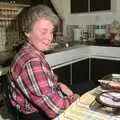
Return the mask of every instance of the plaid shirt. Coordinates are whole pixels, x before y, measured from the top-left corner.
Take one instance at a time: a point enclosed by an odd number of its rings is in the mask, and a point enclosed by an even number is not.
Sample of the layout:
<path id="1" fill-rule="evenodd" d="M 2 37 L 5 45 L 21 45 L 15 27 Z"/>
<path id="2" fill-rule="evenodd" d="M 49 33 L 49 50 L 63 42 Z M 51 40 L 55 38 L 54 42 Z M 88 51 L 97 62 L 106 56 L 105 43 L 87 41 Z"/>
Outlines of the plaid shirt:
<path id="1" fill-rule="evenodd" d="M 9 95 L 11 104 L 20 111 L 26 114 L 32 113 L 38 111 L 36 112 L 40 112 L 40 110 L 43 110 L 50 118 L 54 118 L 55 117 L 65 110 L 74 100 L 73 101 L 72 97 L 66 97 L 61 91 L 57 83 L 57 79 L 56 75 L 55 75 L 45 59 L 45 57 L 43 53 L 34 48 L 31 44 L 27 43 L 26 43 L 16 56 L 11 65 L 8 76 L 9 82 Z"/>

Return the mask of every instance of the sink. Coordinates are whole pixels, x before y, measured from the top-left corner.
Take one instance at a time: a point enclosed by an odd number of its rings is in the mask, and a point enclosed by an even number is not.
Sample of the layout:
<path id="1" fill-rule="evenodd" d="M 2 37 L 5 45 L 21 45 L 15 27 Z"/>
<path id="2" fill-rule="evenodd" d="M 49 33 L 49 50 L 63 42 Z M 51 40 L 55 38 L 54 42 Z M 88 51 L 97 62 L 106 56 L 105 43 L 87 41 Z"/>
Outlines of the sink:
<path id="1" fill-rule="evenodd" d="M 77 45 L 80 45 L 80 42 L 78 41 L 68 41 L 64 42 L 61 42 L 57 44 L 53 45 L 52 43 L 52 47 L 48 50 L 43 53 L 48 54 L 49 54 L 62 51 L 67 50 Z M 53 46 L 54 46 L 54 47 L 53 48 Z"/>

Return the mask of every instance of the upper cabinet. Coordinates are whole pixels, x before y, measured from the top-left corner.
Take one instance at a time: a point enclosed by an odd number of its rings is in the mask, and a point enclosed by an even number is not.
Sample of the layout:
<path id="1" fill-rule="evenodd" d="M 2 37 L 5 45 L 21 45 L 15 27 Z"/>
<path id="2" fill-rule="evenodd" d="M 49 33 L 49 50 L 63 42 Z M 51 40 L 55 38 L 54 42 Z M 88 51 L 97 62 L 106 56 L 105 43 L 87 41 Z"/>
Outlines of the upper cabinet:
<path id="1" fill-rule="evenodd" d="M 90 0 L 90 11 L 98 11 L 111 10 L 111 0 Z"/>
<path id="2" fill-rule="evenodd" d="M 111 9 L 111 0 L 71 0 L 71 13 L 87 13 L 85 12 L 89 13 L 88 12 L 103 11 L 107 11 L 105 10 L 110 11 Z"/>
<path id="3" fill-rule="evenodd" d="M 88 0 L 71 0 L 71 13 L 77 13 L 88 12 Z"/>

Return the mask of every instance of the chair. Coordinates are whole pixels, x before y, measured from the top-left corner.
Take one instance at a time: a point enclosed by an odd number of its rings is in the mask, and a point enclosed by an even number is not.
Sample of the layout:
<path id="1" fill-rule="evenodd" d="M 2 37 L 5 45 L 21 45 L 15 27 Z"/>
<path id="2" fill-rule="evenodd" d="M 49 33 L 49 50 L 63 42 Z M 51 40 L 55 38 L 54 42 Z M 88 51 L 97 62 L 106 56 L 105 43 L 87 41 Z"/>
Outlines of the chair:
<path id="1" fill-rule="evenodd" d="M 2 92 L 4 101 L 4 105 L 5 104 L 7 108 L 9 113 L 11 114 L 13 119 L 11 120 L 19 120 L 19 113 L 15 110 L 13 109 L 10 103 L 8 93 L 8 80 L 6 75 L 2 76 L 1 80 L 2 78 Z"/>
<path id="2" fill-rule="evenodd" d="M 8 84 L 8 79 L 6 75 L 4 76 L 2 76 L 2 90 L 4 101 L 5 104 L 7 108 L 9 113 L 12 115 L 13 119 L 11 120 L 21 120 L 22 119 L 22 115 L 23 117 L 24 115 L 18 111 L 14 109 L 11 105 L 10 100 L 9 102 L 8 90 L 8 86 L 9 82 Z M 40 120 L 50 120 L 45 114 L 42 110 L 41 113 L 39 117 L 40 117 Z M 26 114 L 25 116 L 26 117 Z"/>

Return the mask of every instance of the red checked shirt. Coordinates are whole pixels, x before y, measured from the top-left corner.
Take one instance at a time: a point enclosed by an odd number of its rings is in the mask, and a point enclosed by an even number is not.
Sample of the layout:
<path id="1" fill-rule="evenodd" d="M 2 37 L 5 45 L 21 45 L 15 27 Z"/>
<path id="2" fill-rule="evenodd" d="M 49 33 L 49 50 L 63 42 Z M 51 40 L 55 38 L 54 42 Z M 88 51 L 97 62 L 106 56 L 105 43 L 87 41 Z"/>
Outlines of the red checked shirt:
<path id="1" fill-rule="evenodd" d="M 55 117 L 64 111 L 74 100 L 70 97 L 65 96 L 61 91 L 57 83 L 57 79 L 56 75 L 55 75 L 47 62 L 43 53 L 34 48 L 31 44 L 27 43 L 26 43 L 16 56 L 11 65 L 10 70 L 8 75 L 9 83 L 9 87 L 10 91 L 9 95 L 11 104 L 20 111 L 26 114 L 32 113 L 34 112 L 38 112 L 41 110 L 43 110 L 50 118 L 54 118 Z"/>

